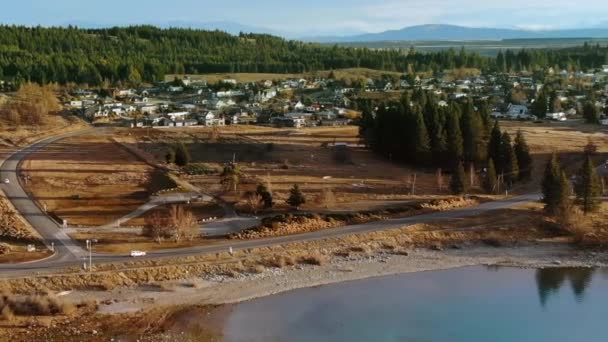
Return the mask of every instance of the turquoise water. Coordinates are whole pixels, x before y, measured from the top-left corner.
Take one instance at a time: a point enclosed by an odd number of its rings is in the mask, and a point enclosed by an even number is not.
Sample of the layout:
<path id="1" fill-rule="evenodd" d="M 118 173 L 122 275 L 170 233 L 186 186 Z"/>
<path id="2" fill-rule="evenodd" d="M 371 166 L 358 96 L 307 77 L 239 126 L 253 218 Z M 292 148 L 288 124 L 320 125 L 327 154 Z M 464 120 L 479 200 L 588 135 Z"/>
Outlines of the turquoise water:
<path id="1" fill-rule="evenodd" d="M 238 304 L 228 319 L 224 332 L 226 341 L 410 341 L 417 342 L 454 341 L 458 342 L 547 341 L 555 342 L 608 341 L 608 274 L 607 270 L 581 269 L 554 269 L 536 270 L 530 269 L 474 267 L 442 271 L 426 272 L 365 280 L 298 290 Z"/>

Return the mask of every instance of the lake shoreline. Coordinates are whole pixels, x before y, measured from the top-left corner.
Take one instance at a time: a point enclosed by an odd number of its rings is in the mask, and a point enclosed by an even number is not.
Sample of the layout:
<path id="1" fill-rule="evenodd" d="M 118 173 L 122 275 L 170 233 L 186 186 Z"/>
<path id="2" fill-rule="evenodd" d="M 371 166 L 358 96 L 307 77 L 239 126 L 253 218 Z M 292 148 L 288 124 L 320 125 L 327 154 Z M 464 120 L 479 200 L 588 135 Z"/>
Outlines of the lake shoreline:
<path id="1" fill-rule="evenodd" d="M 302 289 L 374 278 L 388 277 L 419 272 L 436 271 L 478 266 L 532 268 L 608 268 L 608 253 L 578 249 L 567 243 L 553 242 L 542 242 L 503 247 L 492 247 L 485 245 L 455 245 L 444 250 L 433 248 L 413 248 L 406 251 L 384 250 L 368 253 L 354 253 L 347 256 L 335 256 L 322 265 L 297 265 L 280 268 L 267 267 L 261 273 L 242 273 L 232 276 L 217 274 L 204 277 L 154 283 L 132 287 L 120 287 L 109 291 L 79 290 L 62 297 L 69 301 L 77 302 L 93 299 L 100 303 L 97 314 L 67 324 L 81 330 L 86 329 L 99 331 L 100 325 L 107 332 L 104 336 L 109 338 L 126 337 L 131 340 L 152 341 L 191 341 L 195 340 L 222 341 L 235 308 L 241 303 L 260 298 Z M 56 329 L 44 330 L 45 336 L 64 333 L 65 326 L 57 326 Z M 193 332 L 199 335 L 189 336 Z"/>
<path id="2" fill-rule="evenodd" d="M 533 268 L 558 267 L 608 267 L 608 256 L 604 253 L 593 252 L 576 249 L 568 245 L 559 243 L 546 243 L 521 246 L 496 248 L 484 246 L 474 246 L 461 249 L 448 249 L 441 251 L 420 248 L 408 251 L 408 255 L 397 255 L 390 252 L 382 252 L 371 255 L 357 255 L 341 258 L 335 258 L 329 263 L 319 266 L 291 266 L 283 268 L 267 268 L 263 273 L 241 275 L 234 277 L 219 275 L 200 280 L 196 279 L 168 282 L 167 290 L 154 291 L 143 288 L 125 288 L 104 293 L 83 291 L 75 293 L 74 299 L 96 296 L 101 302 L 111 300 L 111 304 L 100 306 L 100 314 L 117 314 L 135 312 L 161 306 L 166 307 L 186 305 L 218 305 L 233 304 L 297 289 L 371 278 L 418 272 L 442 270 L 472 266 L 499 266 Z"/>

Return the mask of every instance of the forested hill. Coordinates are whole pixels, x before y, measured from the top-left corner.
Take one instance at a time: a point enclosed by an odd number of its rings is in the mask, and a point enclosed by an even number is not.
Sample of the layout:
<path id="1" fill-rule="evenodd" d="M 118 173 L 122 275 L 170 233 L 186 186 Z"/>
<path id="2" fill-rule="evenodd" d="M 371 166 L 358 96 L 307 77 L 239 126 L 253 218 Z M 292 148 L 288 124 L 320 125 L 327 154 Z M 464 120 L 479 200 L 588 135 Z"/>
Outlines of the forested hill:
<path id="1" fill-rule="evenodd" d="M 506 52 L 499 60 L 482 57 L 477 54 L 451 50 L 429 53 L 393 50 L 372 50 L 320 45 L 286 40 L 268 35 L 246 34 L 235 36 L 222 32 L 185 29 L 161 29 L 149 26 L 100 29 L 55 28 L 0 26 L 0 79 L 44 83 L 53 82 L 64 83 L 73 82 L 92 85 L 98 85 L 105 81 L 111 83 L 120 81 L 134 84 L 159 80 L 167 73 L 257 72 L 272 73 L 291 73 L 357 67 L 406 72 L 440 71 L 446 69 L 463 67 L 505 70 L 533 69 L 538 66 L 553 66 L 577 68 L 588 68 L 604 63 L 608 52 L 607 48 L 591 47 L 575 51 L 561 52 L 536 50 L 532 51 Z"/>

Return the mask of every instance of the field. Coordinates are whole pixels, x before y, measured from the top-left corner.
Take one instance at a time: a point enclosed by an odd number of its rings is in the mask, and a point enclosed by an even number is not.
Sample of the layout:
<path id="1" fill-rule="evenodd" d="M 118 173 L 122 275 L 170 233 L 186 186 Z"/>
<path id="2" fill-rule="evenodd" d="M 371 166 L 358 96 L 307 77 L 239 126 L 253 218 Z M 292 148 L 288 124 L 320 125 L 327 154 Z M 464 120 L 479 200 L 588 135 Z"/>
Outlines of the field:
<path id="1" fill-rule="evenodd" d="M 170 81 L 174 80 L 176 76 L 180 78 L 184 76 L 188 76 L 193 80 L 204 80 L 211 84 L 215 84 L 224 79 L 235 79 L 238 83 L 258 82 L 266 80 L 282 80 L 296 78 L 323 77 L 328 77 L 331 71 L 319 71 L 310 73 L 296 74 L 280 74 L 258 73 L 234 73 L 212 74 L 182 75 L 169 74 L 165 76 L 165 81 Z M 333 71 L 337 80 L 347 79 L 368 78 L 379 78 L 383 75 L 401 76 L 401 73 L 363 68 L 350 68 L 346 69 L 338 69 Z"/>
<path id="2" fill-rule="evenodd" d="M 298 184 L 308 200 L 303 210 L 359 210 L 400 203 L 425 196 L 447 196 L 447 189 L 438 190 L 435 170 L 424 171 L 396 165 L 376 157 L 369 151 L 359 146 L 358 127 L 316 128 L 297 130 L 249 126 L 229 126 L 222 129 L 214 140 L 210 129 L 202 128 L 153 130 L 150 134 L 144 130 L 133 131 L 133 135 L 139 135 L 140 141 L 138 147 L 162 161 L 169 145 L 180 142 L 186 144 L 195 163 L 203 163 L 216 172 L 210 175 L 184 177 L 192 184 L 229 202 L 242 202 L 241 194 L 255 189 L 258 184 L 267 184 L 273 192 L 278 209 L 287 207 L 284 202 L 292 185 Z M 221 186 L 218 172 L 224 164 L 232 161 L 233 156 L 243 172 L 237 193 Z M 348 144 L 348 161 L 342 162 L 337 160 L 335 142 Z M 320 203 L 316 200 L 324 190 L 332 192 L 335 199 L 328 203 Z"/>
<path id="3" fill-rule="evenodd" d="M 84 135 L 56 142 L 37 152 L 30 155 L 23 164 L 23 173 L 27 178 L 26 187 L 48 212 L 57 219 L 67 219 L 70 225 L 94 226 L 108 223 L 132 211 L 149 199 L 154 168 L 142 162 L 119 145 L 111 141 L 105 133 Z"/>
<path id="4" fill-rule="evenodd" d="M 608 136 L 604 127 L 574 122 L 559 123 L 555 122 L 536 123 L 513 121 L 500 121 L 501 128 L 509 132 L 513 139 L 518 130 L 522 131 L 525 136 L 530 148 L 534 162 L 533 181 L 520 189 L 526 191 L 540 191 L 539 185 L 546 162 L 553 152 L 557 152 L 563 165 L 570 173 L 576 172 L 583 158 L 582 152 L 585 145 L 591 140 L 598 148 L 598 154 L 594 157 L 596 164 L 602 163 L 607 159 L 608 149 Z"/>

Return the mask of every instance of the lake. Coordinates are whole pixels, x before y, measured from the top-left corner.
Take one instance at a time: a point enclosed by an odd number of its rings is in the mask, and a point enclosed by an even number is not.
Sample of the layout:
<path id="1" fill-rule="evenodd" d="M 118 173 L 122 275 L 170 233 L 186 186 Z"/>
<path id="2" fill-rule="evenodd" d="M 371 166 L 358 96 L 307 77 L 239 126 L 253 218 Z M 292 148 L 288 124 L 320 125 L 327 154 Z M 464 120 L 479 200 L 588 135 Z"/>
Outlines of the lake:
<path id="1" fill-rule="evenodd" d="M 437 341 L 493 341 L 555 341 L 608 341 L 606 329 L 608 321 L 608 274 L 606 270 L 584 269 L 529 269 L 486 267 L 472 267 L 442 271 L 424 272 L 370 279 L 297 290 L 238 304 L 228 318 L 224 330 L 224 336 L 227 341 L 410 341 L 418 342 Z"/>

